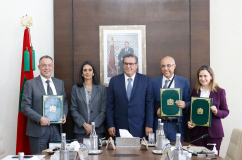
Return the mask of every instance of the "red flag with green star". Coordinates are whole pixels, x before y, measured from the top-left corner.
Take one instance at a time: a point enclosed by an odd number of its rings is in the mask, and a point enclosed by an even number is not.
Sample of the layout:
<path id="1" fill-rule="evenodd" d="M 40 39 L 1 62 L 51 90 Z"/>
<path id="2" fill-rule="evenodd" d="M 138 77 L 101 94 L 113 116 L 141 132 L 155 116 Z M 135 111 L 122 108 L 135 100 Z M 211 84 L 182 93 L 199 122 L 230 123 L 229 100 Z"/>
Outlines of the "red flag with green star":
<path id="1" fill-rule="evenodd" d="M 30 148 L 29 138 L 26 134 L 27 122 L 28 118 L 22 114 L 24 113 L 21 112 L 21 107 L 22 95 L 24 91 L 24 85 L 26 81 L 31 79 L 34 78 L 33 70 L 35 70 L 35 57 L 31 42 L 30 33 L 30 29 L 28 28 L 26 28 L 24 32 L 23 46 L 22 59 L 21 75 L 20 84 L 19 104 L 18 113 L 17 131 L 16 150 L 16 154 L 18 154 L 18 152 L 24 152 L 26 156 L 27 155 L 31 155 Z"/>

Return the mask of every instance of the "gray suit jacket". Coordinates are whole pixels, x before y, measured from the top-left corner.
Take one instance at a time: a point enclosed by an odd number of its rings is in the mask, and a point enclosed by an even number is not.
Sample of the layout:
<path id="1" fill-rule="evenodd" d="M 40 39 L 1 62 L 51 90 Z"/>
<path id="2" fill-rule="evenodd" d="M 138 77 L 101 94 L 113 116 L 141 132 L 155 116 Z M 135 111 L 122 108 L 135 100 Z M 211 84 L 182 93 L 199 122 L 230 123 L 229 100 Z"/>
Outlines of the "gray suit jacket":
<path id="1" fill-rule="evenodd" d="M 45 92 L 43 84 L 40 76 L 37 77 L 27 81 L 26 82 L 24 86 L 24 90 L 22 99 L 21 108 L 22 113 L 28 118 L 26 133 L 26 135 L 33 137 L 41 137 L 45 132 L 46 127 L 45 126 L 41 126 L 39 122 L 43 114 L 43 106 L 42 95 L 46 95 Z M 64 99 L 64 104 L 63 108 L 64 112 L 67 118 L 68 110 L 68 103 L 66 99 L 66 96 L 63 81 L 56 78 L 52 77 L 52 80 L 55 86 L 56 92 L 57 90 L 57 95 L 63 95 Z"/>
<path id="2" fill-rule="evenodd" d="M 90 122 L 95 122 L 96 127 L 96 132 L 99 133 L 104 133 L 105 129 L 104 128 L 105 115 L 106 105 L 106 96 L 107 98 L 106 91 L 106 87 L 101 84 L 97 85 L 93 85 L 92 89 L 90 107 Z M 85 128 L 83 126 L 84 122 L 87 122 L 87 116 L 88 118 L 87 111 L 86 99 L 85 88 L 83 87 L 79 88 L 76 84 L 72 89 L 71 103 L 72 103 L 70 108 L 71 112 L 72 115 L 75 122 L 74 131 L 74 133 L 81 134 L 85 134 L 86 132 Z"/>

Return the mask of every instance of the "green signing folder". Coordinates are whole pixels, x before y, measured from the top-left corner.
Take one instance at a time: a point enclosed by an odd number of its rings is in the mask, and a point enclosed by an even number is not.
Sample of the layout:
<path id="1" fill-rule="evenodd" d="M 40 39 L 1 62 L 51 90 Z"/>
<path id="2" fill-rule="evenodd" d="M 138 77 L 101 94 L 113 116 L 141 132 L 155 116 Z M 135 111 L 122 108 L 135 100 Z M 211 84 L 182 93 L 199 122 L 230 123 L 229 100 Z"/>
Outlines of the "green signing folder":
<path id="1" fill-rule="evenodd" d="M 64 118 L 63 113 L 63 95 L 43 95 L 43 116 L 49 119 L 50 120 L 50 124 L 62 124 L 62 119 Z"/>
<path id="2" fill-rule="evenodd" d="M 192 124 L 192 125 L 208 127 L 211 127 L 212 112 L 210 108 L 211 107 L 213 103 L 213 99 L 212 98 L 208 98 L 192 97 L 191 100 L 191 106 L 190 121 Z"/>
<path id="3" fill-rule="evenodd" d="M 181 89 L 179 88 L 161 88 L 160 91 L 160 96 L 161 110 L 160 108 L 161 113 L 161 117 L 178 117 L 183 116 L 182 113 L 182 109 L 177 106 L 175 102 L 178 100 L 181 100 L 182 95 L 181 94 Z"/>

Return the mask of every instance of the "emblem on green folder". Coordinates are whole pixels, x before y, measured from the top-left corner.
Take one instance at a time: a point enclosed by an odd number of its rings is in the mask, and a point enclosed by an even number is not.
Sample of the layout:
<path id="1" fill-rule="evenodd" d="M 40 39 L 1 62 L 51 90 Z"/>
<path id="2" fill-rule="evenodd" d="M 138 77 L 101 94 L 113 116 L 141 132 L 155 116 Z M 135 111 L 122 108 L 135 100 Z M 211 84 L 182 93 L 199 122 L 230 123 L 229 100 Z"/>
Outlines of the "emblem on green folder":
<path id="1" fill-rule="evenodd" d="M 202 108 L 198 108 L 197 113 L 198 114 L 203 114 L 203 109 Z"/>
<path id="2" fill-rule="evenodd" d="M 174 100 L 172 99 L 168 99 L 167 101 L 167 105 L 174 105 Z"/>
<path id="3" fill-rule="evenodd" d="M 56 106 L 52 105 L 51 107 L 50 105 L 50 112 L 56 112 Z"/>

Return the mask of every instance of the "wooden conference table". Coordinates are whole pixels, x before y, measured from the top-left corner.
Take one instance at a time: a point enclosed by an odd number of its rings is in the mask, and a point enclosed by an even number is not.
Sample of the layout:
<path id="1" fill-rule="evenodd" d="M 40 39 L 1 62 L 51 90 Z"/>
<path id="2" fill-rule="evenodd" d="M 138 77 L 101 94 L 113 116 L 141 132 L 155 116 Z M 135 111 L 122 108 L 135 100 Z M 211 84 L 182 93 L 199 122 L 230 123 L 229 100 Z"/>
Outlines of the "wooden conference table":
<path id="1" fill-rule="evenodd" d="M 162 155 L 157 155 L 151 152 L 157 148 L 153 147 L 149 147 L 149 150 L 147 151 L 140 151 L 139 148 L 135 148 L 131 147 L 127 148 L 125 147 L 120 148 L 120 147 L 115 150 L 105 150 L 105 146 L 102 146 L 100 149 L 104 151 L 100 154 L 98 155 L 89 155 L 89 160 L 160 160 Z M 114 155 L 115 154 L 135 154 L 139 156 L 133 157 L 114 157 L 110 155 Z M 192 156 L 192 160 L 207 160 L 205 159 L 210 157 L 202 157 Z M 37 155 L 46 155 L 45 158 L 45 160 L 49 160 L 50 159 L 50 155 L 47 154 L 49 153 L 40 153 Z M 225 159 L 218 156 L 216 156 L 217 158 L 217 160 L 225 160 Z"/>

